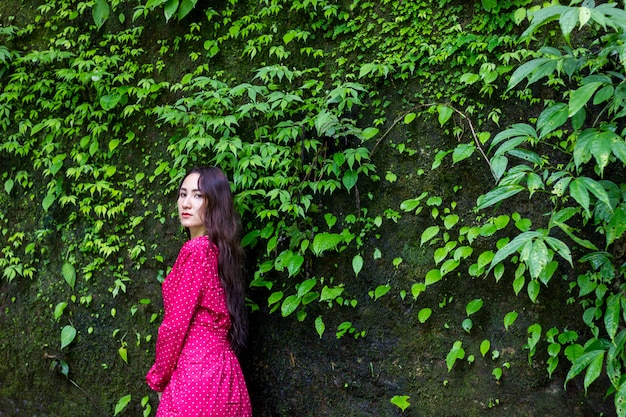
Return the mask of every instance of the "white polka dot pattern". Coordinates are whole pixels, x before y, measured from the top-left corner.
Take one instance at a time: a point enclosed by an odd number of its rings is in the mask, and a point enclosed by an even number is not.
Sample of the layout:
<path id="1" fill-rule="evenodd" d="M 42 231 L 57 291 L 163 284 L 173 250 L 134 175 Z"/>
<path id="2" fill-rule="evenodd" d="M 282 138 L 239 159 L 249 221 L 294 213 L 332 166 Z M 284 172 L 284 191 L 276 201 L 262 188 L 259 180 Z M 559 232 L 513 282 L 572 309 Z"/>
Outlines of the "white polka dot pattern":
<path id="1" fill-rule="evenodd" d="M 228 333 L 231 323 L 226 304 L 225 294 L 217 272 L 218 249 L 205 235 L 185 242 L 170 273 L 164 282 L 162 289 L 165 314 L 164 319 L 158 331 L 155 362 L 145 378 L 150 388 L 163 393 L 156 417 L 184 416 L 189 417 L 251 417 L 251 406 L 244 378 L 238 361 L 229 344 Z"/>

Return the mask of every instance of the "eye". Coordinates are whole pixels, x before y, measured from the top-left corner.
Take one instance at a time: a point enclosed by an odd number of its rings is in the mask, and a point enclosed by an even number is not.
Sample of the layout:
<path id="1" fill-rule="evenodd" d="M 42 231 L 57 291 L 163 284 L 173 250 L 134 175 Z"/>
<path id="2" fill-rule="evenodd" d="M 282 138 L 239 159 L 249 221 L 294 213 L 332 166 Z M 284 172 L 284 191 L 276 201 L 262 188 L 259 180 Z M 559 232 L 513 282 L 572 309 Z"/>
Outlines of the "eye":
<path id="1" fill-rule="evenodd" d="M 180 193 L 179 191 L 179 198 L 184 198 L 186 195 L 186 193 L 181 191 Z"/>
<path id="2" fill-rule="evenodd" d="M 198 193 L 194 194 L 194 197 L 197 198 L 201 199 L 203 198 L 202 194 Z"/>

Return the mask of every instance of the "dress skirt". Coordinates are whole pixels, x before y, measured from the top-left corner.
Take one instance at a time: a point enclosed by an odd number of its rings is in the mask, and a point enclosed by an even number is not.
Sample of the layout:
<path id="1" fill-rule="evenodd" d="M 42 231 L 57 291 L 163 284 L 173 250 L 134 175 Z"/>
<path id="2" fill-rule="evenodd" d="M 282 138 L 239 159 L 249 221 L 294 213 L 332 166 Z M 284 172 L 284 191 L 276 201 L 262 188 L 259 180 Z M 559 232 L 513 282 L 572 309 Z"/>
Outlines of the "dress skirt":
<path id="1" fill-rule="evenodd" d="M 216 330 L 199 325 L 192 325 L 179 359 L 170 381 L 163 393 L 156 417 L 251 417 L 251 406 L 243 375 L 237 358 L 231 348 L 227 338 L 227 332 L 220 332 L 216 335 Z"/>

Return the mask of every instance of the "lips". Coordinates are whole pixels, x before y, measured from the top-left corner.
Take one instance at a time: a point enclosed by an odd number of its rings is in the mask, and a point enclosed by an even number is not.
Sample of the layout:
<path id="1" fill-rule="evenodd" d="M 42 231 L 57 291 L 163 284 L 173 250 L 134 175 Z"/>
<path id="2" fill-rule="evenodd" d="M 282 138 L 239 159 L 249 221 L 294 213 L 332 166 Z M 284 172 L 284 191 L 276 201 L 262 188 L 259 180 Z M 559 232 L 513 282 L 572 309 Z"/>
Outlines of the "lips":
<path id="1" fill-rule="evenodd" d="M 192 217 L 192 214 L 188 213 L 183 213 L 182 212 L 181 217 L 185 218 L 189 218 Z"/>

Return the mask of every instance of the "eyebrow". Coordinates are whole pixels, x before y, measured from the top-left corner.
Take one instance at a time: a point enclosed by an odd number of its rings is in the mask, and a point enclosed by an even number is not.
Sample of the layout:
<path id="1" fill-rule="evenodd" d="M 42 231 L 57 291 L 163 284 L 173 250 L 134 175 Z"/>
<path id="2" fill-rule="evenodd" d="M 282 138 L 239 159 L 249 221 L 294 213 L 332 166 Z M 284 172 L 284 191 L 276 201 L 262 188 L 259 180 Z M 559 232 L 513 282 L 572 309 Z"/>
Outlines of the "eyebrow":
<path id="1" fill-rule="evenodd" d="M 187 189 L 183 187 L 182 187 L 178 190 L 181 191 L 187 191 Z M 200 190 L 198 189 L 192 189 L 191 192 L 200 192 Z"/>

